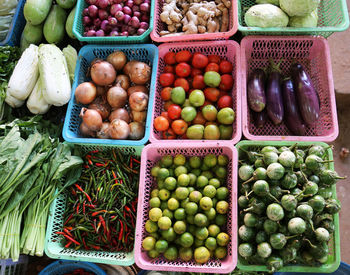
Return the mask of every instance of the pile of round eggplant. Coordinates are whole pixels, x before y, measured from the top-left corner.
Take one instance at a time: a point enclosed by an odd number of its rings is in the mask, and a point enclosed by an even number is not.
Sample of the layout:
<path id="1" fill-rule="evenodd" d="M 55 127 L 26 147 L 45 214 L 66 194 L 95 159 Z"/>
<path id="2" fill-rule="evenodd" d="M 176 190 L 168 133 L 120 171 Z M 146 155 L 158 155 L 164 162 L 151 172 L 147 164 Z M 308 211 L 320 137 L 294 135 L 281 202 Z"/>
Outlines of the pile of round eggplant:
<path id="1" fill-rule="evenodd" d="M 278 125 L 284 122 L 288 129 L 293 135 L 304 136 L 308 127 L 313 127 L 319 118 L 320 112 L 320 104 L 319 97 L 310 77 L 304 67 L 300 64 L 296 63 L 291 66 L 291 71 L 290 76 L 284 78 L 280 71 L 279 66 L 272 63 L 267 76 L 263 69 L 255 69 L 251 74 L 248 80 L 247 89 L 248 104 L 252 112 L 254 123 L 257 128 L 263 128 L 269 117 L 274 125 Z"/>
<path id="2" fill-rule="evenodd" d="M 239 147 L 244 156 L 240 157 L 239 176 L 239 185 L 240 195 L 238 199 L 239 209 L 239 254 L 248 264 L 261 265 L 266 265 L 270 271 L 275 271 L 289 264 L 316 266 L 328 261 L 328 243 L 335 228 L 333 220 L 335 214 L 339 212 L 341 207 L 339 201 L 334 198 L 331 186 L 344 177 L 340 177 L 334 170 L 328 168 L 330 160 L 327 159 L 327 148 L 317 145 L 305 148 L 300 148 L 296 144 L 290 147 L 280 147 L 266 146 L 256 151 L 248 151 Z"/>

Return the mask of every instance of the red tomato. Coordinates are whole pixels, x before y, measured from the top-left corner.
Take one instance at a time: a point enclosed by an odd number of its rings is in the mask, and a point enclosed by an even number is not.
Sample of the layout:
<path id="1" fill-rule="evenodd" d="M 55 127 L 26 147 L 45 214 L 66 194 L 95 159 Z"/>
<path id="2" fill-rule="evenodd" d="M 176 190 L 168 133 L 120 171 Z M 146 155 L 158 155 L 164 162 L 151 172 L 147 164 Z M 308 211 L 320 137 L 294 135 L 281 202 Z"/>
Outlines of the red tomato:
<path id="1" fill-rule="evenodd" d="M 186 134 L 186 133 L 182 135 L 178 138 L 183 139 L 188 139 L 187 135 Z"/>
<path id="2" fill-rule="evenodd" d="M 172 121 L 169 116 L 168 112 L 165 111 L 161 113 L 161 116 L 166 118 L 170 124 Z"/>
<path id="3" fill-rule="evenodd" d="M 189 93 L 189 94 L 193 91 L 197 89 L 191 88 L 188 93 Z"/>
<path id="4" fill-rule="evenodd" d="M 191 76 L 194 77 L 197 75 L 202 75 L 203 73 L 200 69 L 194 68 L 193 68 L 191 72 Z"/>
<path id="5" fill-rule="evenodd" d="M 219 64 L 221 60 L 221 57 L 217 55 L 209 55 L 208 58 L 210 63 L 214 63 Z"/>
<path id="6" fill-rule="evenodd" d="M 176 64 L 175 54 L 176 55 L 174 52 L 167 52 L 169 53 L 165 54 L 164 58 L 164 62 L 169 65 L 173 65 Z"/>
<path id="7" fill-rule="evenodd" d="M 165 117 L 161 116 L 157 116 L 159 117 L 155 118 L 154 123 L 154 128 L 158 131 L 164 131 L 168 129 L 169 128 L 169 124 L 168 120 Z"/>
<path id="8" fill-rule="evenodd" d="M 210 101 L 206 99 L 203 105 L 201 107 L 200 105 L 200 110 L 201 110 L 207 105 L 212 105 L 214 104 Z"/>
<path id="9" fill-rule="evenodd" d="M 176 54 L 175 59 L 177 63 L 185 62 L 189 62 L 191 60 L 192 56 L 192 55 L 189 51 L 185 50 L 183 50 L 177 53 Z"/>
<path id="10" fill-rule="evenodd" d="M 209 88 L 209 87 L 204 90 L 204 92 L 205 98 L 213 102 L 216 102 L 218 100 L 220 92 L 218 89 L 214 88 Z"/>
<path id="11" fill-rule="evenodd" d="M 223 74 L 227 74 L 232 72 L 233 70 L 233 66 L 231 62 L 224 60 L 222 61 L 221 61 L 219 66 L 220 68 L 220 72 Z"/>
<path id="12" fill-rule="evenodd" d="M 193 67 L 198 69 L 205 68 L 207 66 L 209 62 L 208 57 L 200 53 L 197 53 L 193 55 L 192 64 Z"/>
<path id="13" fill-rule="evenodd" d="M 220 90 L 219 96 L 219 100 L 222 96 L 226 96 L 224 95 L 229 96 L 228 92 Z"/>
<path id="14" fill-rule="evenodd" d="M 233 78 L 232 76 L 228 74 L 223 74 L 225 75 L 221 75 L 221 81 L 219 87 L 221 90 L 228 91 L 232 89 L 233 85 Z"/>
<path id="15" fill-rule="evenodd" d="M 174 66 L 168 65 L 167 64 L 164 68 L 164 73 L 173 73 L 174 74 L 175 73 L 175 69 Z"/>
<path id="16" fill-rule="evenodd" d="M 197 114 L 193 121 L 192 120 L 193 124 L 199 124 L 204 125 L 206 122 L 206 120 L 203 115 L 202 112 L 197 112 Z"/>
<path id="17" fill-rule="evenodd" d="M 178 119 L 181 117 L 181 112 L 182 110 L 180 106 L 176 104 L 171 104 L 173 105 L 170 105 L 167 111 L 168 113 L 169 118 L 173 120 Z"/>
<path id="18" fill-rule="evenodd" d="M 177 64 L 175 70 L 176 71 L 176 75 L 180 77 L 188 77 L 191 73 L 191 69 L 190 65 L 184 62 Z"/>
<path id="19" fill-rule="evenodd" d="M 167 139 L 171 140 L 176 139 L 176 135 L 174 131 L 170 128 L 169 129 L 163 132 L 162 135 L 163 139 Z"/>
<path id="20" fill-rule="evenodd" d="M 175 134 L 180 135 L 181 135 L 185 134 L 188 127 L 188 125 L 184 120 L 180 119 L 173 121 L 171 125 L 172 128 L 175 133 Z"/>
<path id="21" fill-rule="evenodd" d="M 172 83 L 173 85 L 175 79 L 175 75 L 171 73 L 164 73 L 160 75 L 159 80 L 160 84 L 164 87 L 172 86 Z"/>
<path id="22" fill-rule="evenodd" d="M 226 96 L 222 96 L 218 101 L 217 104 L 219 109 L 225 108 L 226 107 L 230 107 L 231 109 L 233 105 L 233 101 L 231 96 L 224 95 Z"/>
<path id="23" fill-rule="evenodd" d="M 182 87 L 187 93 L 190 87 L 189 82 L 184 78 L 177 78 L 174 83 L 174 87 Z"/>
<path id="24" fill-rule="evenodd" d="M 166 101 L 163 106 L 164 110 L 167 111 L 168 111 L 169 106 L 173 104 L 175 104 L 170 100 L 168 101 Z"/>
<path id="25" fill-rule="evenodd" d="M 165 101 L 170 100 L 171 96 L 171 92 L 172 88 L 170 87 L 166 87 L 162 89 L 161 94 L 161 98 Z"/>
<path id="26" fill-rule="evenodd" d="M 219 72 L 219 65 L 215 63 L 210 63 L 206 66 L 205 71 L 205 72 L 212 71 Z"/>
<path id="27" fill-rule="evenodd" d="M 197 75 L 193 78 L 192 87 L 195 89 L 203 89 L 207 86 L 206 85 L 204 82 L 204 76 L 202 75 Z"/>

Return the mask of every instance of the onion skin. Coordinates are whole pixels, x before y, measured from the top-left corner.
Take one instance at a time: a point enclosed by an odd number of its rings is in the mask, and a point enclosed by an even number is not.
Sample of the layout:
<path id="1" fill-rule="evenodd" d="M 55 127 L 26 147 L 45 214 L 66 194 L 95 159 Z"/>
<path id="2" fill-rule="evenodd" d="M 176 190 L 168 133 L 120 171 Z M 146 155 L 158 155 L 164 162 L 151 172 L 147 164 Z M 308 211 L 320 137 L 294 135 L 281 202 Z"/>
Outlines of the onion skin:
<path id="1" fill-rule="evenodd" d="M 91 109 L 83 108 L 81 110 L 80 116 L 83 120 L 83 123 L 92 131 L 98 131 L 101 129 L 102 125 L 102 118 L 99 112 L 95 110 Z"/>
<path id="2" fill-rule="evenodd" d="M 79 84 L 75 91 L 75 98 L 77 102 L 78 103 L 85 104 L 89 104 L 95 100 L 97 94 L 96 87 L 92 82 L 84 82 L 80 84 Z"/>
<path id="3" fill-rule="evenodd" d="M 130 80 L 135 84 L 141 85 L 145 84 L 150 81 L 151 73 L 151 68 L 146 63 L 134 60 L 127 63 L 124 68 L 124 73 L 129 76 Z"/>
<path id="4" fill-rule="evenodd" d="M 91 67 L 90 73 L 92 79 L 94 83 L 101 86 L 105 86 L 110 85 L 115 81 L 116 77 L 116 72 L 113 66 L 109 62 L 105 61 L 96 61 Z"/>
<path id="5" fill-rule="evenodd" d="M 125 90 L 129 90 L 128 89 L 130 86 L 130 80 L 128 76 L 126 75 L 121 74 L 116 77 L 116 81 L 117 85 L 119 83 L 121 87 Z"/>
<path id="6" fill-rule="evenodd" d="M 139 122 L 143 123 L 145 121 L 147 116 L 147 112 L 145 111 L 140 112 L 132 110 L 131 113 L 132 120 L 135 122 Z"/>
<path id="7" fill-rule="evenodd" d="M 136 92 L 142 92 L 148 95 L 149 91 L 147 87 L 142 85 L 137 85 L 135 86 L 129 87 L 127 90 L 128 95 L 130 98 L 131 94 L 132 94 Z"/>
<path id="8" fill-rule="evenodd" d="M 111 107 L 114 108 L 120 108 L 124 106 L 126 104 L 127 100 L 127 92 L 121 87 L 117 83 L 117 86 L 114 86 L 110 88 L 107 92 L 107 100 Z"/>
<path id="9" fill-rule="evenodd" d="M 110 124 L 110 125 L 108 133 L 112 139 L 127 139 L 130 133 L 130 128 L 128 124 L 124 120 L 118 119 L 114 119 Z"/>
<path id="10" fill-rule="evenodd" d="M 97 96 L 101 96 L 106 94 L 106 88 L 102 86 L 96 86 L 96 94 Z"/>
<path id="11" fill-rule="evenodd" d="M 130 129 L 129 138 L 133 140 L 140 140 L 144 136 L 145 128 L 141 123 L 137 122 L 131 122 L 129 125 Z"/>
<path id="12" fill-rule="evenodd" d="M 127 61 L 127 58 L 124 52 L 120 51 L 115 51 L 117 52 L 114 52 L 107 57 L 107 62 L 111 63 L 117 72 L 118 71 L 122 70 L 125 65 Z M 116 18 L 119 20 L 121 19 Z"/>
<path id="13" fill-rule="evenodd" d="M 148 95 L 144 94 L 146 93 L 138 92 L 134 92 L 129 98 L 129 103 L 130 107 L 132 110 L 140 112 L 145 110 L 147 108 L 148 102 Z"/>
<path id="14" fill-rule="evenodd" d="M 116 119 L 120 119 L 125 121 L 126 123 L 130 123 L 130 116 L 127 110 L 123 108 L 119 108 L 111 112 L 111 114 L 109 116 L 109 121 L 112 121 Z"/>
<path id="15" fill-rule="evenodd" d="M 110 124 L 109 122 L 104 122 L 100 130 L 100 131 L 97 132 L 96 137 L 102 139 L 108 139 L 110 138 L 109 134 L 109 130 Z"/>
<path id="16" fill-rule="evenodd" d="M 96 133 L 88 128 L 85 123 L 81 123 L 81 124 L 79 128 L 80 132 L 83 136 L 90 137 L 95 137 L 96 135 Z"/>
<path id="17" fill-rule="evenodd" d="M 107 119 L 110 114 L 111 110 L 110 106 L 107 101 L 105 96 L 100 96 L 102 97 L 98 97 L 89 105 L 89 109 L 93 109 L 99 112 L 103 120 Z"/>

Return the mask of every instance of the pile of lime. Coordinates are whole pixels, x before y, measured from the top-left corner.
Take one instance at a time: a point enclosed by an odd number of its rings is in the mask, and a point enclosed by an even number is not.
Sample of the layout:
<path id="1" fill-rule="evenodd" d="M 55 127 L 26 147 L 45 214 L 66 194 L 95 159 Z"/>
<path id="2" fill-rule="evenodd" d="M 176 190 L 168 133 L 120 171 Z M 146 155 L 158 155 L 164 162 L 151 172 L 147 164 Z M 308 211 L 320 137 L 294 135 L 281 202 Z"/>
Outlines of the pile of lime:
<path id="1" fill-rule="evenodd" d="M 157 183 L 155 188 L 151 191 L 149 218 L 145 224 L 145 229 L 148 234 L 142 242 L 142 246 L 150 258 L 158 258 L 162 253 L 167 260 L 174 261 L 179 258 L 183 261 L 190 261 L 194 259 L 196 263 L 203 264 L 208 262 L 210 258 L 223 259 L 227 254 L 227 246 L 230 241 L 230 236 L 225 231 L 227 220 L 227 214 L 229 210 L 229 191 L 226 186 L 227 168 L 230 159 L 225 155 L 208 154 L 202 158 L 197 156 L 187 158 L 181 154 L 174 156 L 166 155 L 152 168 L 151 173 Z"/>

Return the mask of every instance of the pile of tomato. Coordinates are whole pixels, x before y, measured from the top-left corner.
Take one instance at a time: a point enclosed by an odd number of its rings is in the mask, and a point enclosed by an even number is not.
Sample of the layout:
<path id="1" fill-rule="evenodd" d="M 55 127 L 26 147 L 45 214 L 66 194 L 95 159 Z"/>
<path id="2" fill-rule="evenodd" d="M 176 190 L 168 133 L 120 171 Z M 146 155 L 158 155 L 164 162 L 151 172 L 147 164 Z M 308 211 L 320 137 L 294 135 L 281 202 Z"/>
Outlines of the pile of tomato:
<path id="1" fill-rule="evenodd" d="M 235 113 L 233 109 L 233 100 L 230 93 L 234 85 L 234 80 L 232 76 L 233 64 L 217 55 L 206 55 L 197 52 L 193 54 L 189 51 L 183 50 L 178 52 L 169 52 L 164 56 L 163 60 L 165 64 L 163 71 L 159 76 L 158 80 L 162 88 L 160 95 L 163 101 L 163 109 L 160 116 L 154 118 L 154 128 L 158 131 L 162 132 L 162 139 L 208 139 L 212 140 L 225 139 L 231 139 L 233 132 L 233 123 L 235 119 Z"/>

